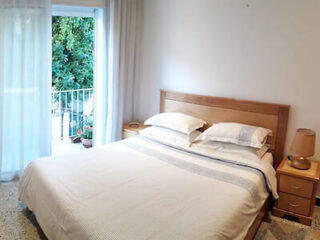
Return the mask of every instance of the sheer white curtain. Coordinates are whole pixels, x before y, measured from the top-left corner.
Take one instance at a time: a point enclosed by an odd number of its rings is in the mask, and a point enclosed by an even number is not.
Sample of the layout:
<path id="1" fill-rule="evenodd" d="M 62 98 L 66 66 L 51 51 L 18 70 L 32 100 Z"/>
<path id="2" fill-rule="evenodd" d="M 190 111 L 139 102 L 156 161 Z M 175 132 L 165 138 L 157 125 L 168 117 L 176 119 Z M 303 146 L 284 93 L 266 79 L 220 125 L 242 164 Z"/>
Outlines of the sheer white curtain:
<path id="1" fill-rule="evenodd" d="M 50 120 L 51 100 L 50 100 L 51 88 L 51 4 L 49 0 L 0 0 L 0 181 L 6 181 L 11 179 L 20 173 L 29 162 L 37 158 L 50 155 L 50 148 L 51 142 L 50 135 L 51 129 Z"/>
<path id="2" fill-rule="evenodd" d="M 108 65 L 108 52 L 109 30 L 109 3 L 106 8 L 96 9 L 95 12 L 95 55 L 94 86 L 95 91 L 94 96 L 94 145 L 98 145 L 106 143 L 106 133 L 108 106 Z"/>
<path id="3" fill-rule="evenodd" d="M 108 11 L 104 16 L 107 27 L 105 27 L 107 42 L 107 47 L 103 50 L 108 53 L 108 58 L 104 60 L 105 65 L 109 67 L 104 69 L 108 73 L 101 73 L 101 77 L 96 78 L 97 87 L 102 86 L 98 95 L 101 100 L 107 101 L 106 105 L 96 102 L 95 108 L 98 115 L 106 116 L 105 121 L 96 124 L 96 130 L 100 132 L 96 134 L 96 144 L 115 141 L 121 139 L 121 132 L 123 122 L 131 121 L 135 119 L 134 113 L 136 104 L 137 86 L 136 82 L 138 74 L 139 52 L 142 17 L 142 0 L 109 0 Z M 106 79 L 108 86 L 99 85 L 99 79 Z"/>

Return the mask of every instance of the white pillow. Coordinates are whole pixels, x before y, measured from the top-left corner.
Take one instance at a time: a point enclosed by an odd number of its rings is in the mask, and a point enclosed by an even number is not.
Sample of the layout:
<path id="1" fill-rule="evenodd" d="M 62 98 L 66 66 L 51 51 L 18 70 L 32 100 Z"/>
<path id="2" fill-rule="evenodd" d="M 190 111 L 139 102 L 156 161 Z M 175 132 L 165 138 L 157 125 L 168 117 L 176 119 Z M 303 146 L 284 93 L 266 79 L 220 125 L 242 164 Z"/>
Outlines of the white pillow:
<path id="1" fill-rule="evenodd" d="M 219 150 L 219 151 L 236 153 L 245 154 L 251 154 L 259 158 L 260 159 L 267 153 L 269 149 L 267 145 L 265 145 L 261 148 L 256 148 L 245 146 L 238 145 L 231 143 L 212 141 L 199 141 L 201 142 L 197 142 L 194 144 L 200 146 L 203 148 L 205 147 L 214 150 Z"/>
<path id="2" fill-rule="evenodd" d="M 203 151 L 208 153 L 211 152 L 216 153 L 218 152 L 222 154 L 226 154 L 235 156 L 250 160 L 261 160 L 265 155 L 268 150 L 268 147 L 266 146 L 260 149 L 255 148 L 251 147 L 238 145 L 230 143 L 213 141 L 200 141 L 193 144 L 191 148 L 199 149 Z"/>
<path id="3" fill-rule="evenodd" d="M 248 125 L 236 123 L 219 123 L 213 125 L 202 133 L 196 140 L 215 141 L 223 142 L 227 142 L 244 146 L 248 146 L 256 148 L 260 148 L 264 145 L 267 140 L 267 137 L 272 134 L 271 130 L 265 128 Z"/>
<path id="4" fill-rule="evenodd" d="M 201 133 L 200 131 L 195 131 L 190 134 L 186 134 L 181 132 L 166 128 L 153 126 L 154 127 L 149 127 L 139 131 L 139 134 L 146 137 L 156 140 L 169 145 L 171 146 L 182 147 L 182 148 L 189 147 Z"/>
<path id="5" fill-rule="evenodd" d="M 181 113 L 175 112 L 171 112 L 173 113 L 163 113 L 157 114 L 153 116 L 145 121 L 144 125 L 148 125 L 164 127 L 168 128 L 188 134 L 202 127 L 206 124 L 206 122 L 200 119 Z"/>

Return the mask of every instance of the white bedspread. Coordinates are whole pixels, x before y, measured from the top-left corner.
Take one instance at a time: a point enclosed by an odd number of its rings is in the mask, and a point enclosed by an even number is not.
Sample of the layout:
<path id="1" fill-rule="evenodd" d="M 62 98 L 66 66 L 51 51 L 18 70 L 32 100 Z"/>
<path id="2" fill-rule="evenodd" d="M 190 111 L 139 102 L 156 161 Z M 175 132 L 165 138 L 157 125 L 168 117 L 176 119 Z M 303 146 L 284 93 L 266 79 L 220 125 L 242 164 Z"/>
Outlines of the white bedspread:
<path id="1" fill-rule="evenodd" d="M 50 240 L 145 240 L 149 239 L 160 240 L 176 240 L 243 239 L 247 231 L 268 195 L 268 189 L 273 188 L 275 177 L 274 172 L 269 164 L 263 164 L 251 163 L 240 158 L 218 160 L 175 149 L 142 137 L 135 137 L 126 140 L 95 148 L 83 153 L 76 155 L 47 158 L 36 160 L 29 164 L 21 179 L 20 200 L 32 210 L 44 232 Z"/>

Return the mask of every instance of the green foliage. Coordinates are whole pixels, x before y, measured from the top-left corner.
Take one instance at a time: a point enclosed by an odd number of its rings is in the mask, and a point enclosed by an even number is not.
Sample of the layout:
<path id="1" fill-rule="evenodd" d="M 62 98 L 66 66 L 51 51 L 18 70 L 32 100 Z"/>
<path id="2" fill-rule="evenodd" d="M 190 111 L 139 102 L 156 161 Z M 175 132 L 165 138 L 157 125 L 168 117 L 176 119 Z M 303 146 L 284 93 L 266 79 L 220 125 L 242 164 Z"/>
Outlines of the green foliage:
<path id="1" fill-rule="evenodd" d="M 93 88 L 93 69 L 94 33 L 94 18 L 76 17 L 66 17 L 54 16 L 52 19 L 52 85 L 55 90 L 67 90 L 87 88 Z"/>

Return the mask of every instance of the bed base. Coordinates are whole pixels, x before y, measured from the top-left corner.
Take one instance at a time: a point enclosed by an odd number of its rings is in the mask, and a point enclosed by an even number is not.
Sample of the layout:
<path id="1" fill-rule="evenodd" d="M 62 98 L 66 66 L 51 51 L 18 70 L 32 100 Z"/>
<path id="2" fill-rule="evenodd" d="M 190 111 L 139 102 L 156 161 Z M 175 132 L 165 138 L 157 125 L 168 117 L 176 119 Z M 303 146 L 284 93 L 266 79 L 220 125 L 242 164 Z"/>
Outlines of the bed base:
<path id="1" fill-rule="evenodd" d="M 249 229 L 245 238 L 243 239 L 248 240 L 253 240 L 264 218 L 267 213 L 271 208 L 271 197 L 269 196 L 266 200 L 264 204 L 260 210 L 260 211 L 252 224 Z"/>
<path id="2" fill-rule="evenodd" d="M 269 196 L 266 200 L 259 212 L 254 221 L 250 227 L 248 231 L 246 236 L 245 236 L 244 240 L 253 240 L 263 220 L 267 213 L 271 208 L 271 197 Z M 27 206 L 26 209 L 27 214 L 31 214 L 33 213 Z M 38 225 L 40 228 L 40 229 L 42 228 Z"/>

